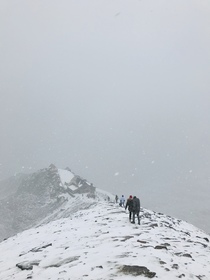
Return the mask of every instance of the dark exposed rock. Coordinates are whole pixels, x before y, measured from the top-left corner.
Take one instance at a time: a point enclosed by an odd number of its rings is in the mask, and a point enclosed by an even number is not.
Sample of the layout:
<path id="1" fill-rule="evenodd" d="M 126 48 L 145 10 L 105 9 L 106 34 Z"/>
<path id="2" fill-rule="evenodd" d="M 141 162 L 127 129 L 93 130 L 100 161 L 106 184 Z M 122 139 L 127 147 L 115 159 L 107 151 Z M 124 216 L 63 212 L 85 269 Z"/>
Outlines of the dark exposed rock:
<path id="1" fill-rule="evenodd" d="M 104 269 L 103 268 L 103 266 L 101 264 L 100 266 L 96 266 L 96 268 Z"/>
<path id="2" fill-rule="evenodd" d="M 75 175 L 73 179 L 71 180 L 70 184 L 75 186 L 77 187 L 73 192 L 72 190 L 73 194 L 80 193 L 78 194 L 88 193 L 89 198 L 90 197 L 93 197 L 94 199 L 95 188 L 92 183 L 90 183 L 86 180 L 82 178 L 79 176 Z"/>
<path id="3" fill-rule="evenodd" d="M 198 238 L 201 238 L 208 242 L 209 242 L 209 239 L 206 237 L 195 236 Z"/>
<path id="4" fill-rule="evenodd" d="M 29 264 L 31 263 L 25 262 L 23 263 L 19 263 L 15 265 L 22 270 L 32 270 L 33 269 L 33 265 Z"/>
<path id="5" fill-rule="evenodd" d="M 49 244 L 44 245 L 40 247 L 38 247 L 31 249 L 31 252 L 39 252 L 46 248 L 53 245 L 51 244 L 53 243 L 49 243 Z"/>
<path id="6" fill-rule="evenodd" d="M 40 260 L 36 260 L 32 261 L 26 261 L 16 264 L 16 266 L 22 270 L 31 270 L 33 269 L 33 265 L 37 265 L 38 266 L 40 262 Z"/>
<path id="7" fill-rule="evenodd" d="M 59 274 L 66 273 L 68 272 L 65 270 L 63 270 L 59 272 Z"/>
<path id="8" fill-rule="evenodd" d="M 179 232 L 182 232 L 189 236 L 191 236 L 189 232 L 183 231 L 182 230 Z"/>
<path id="9" fill-rule="evenodd" d="M 128 240 L 132 238 L 134 238 L 134 236 L 125 236 L 124 239 L 123 239 L 120 241 L 125 242 L 127 240 Z"/>
<path id="10" fill-rule="evenodd" d="M 166 247 L 172 246 L 168 243 L 164 243 L 160 245 L 164 246 L 168 246 Z"/>
<path id="11" fill-rule="evenodd" d="M 183 253 L 181 252 L 176 252 L 175 255 L 177 256 L 179 256 Z"/>
<path id="12" fill-rule="evenodd" d="M 178 269 L 179 268 L 178 264 L 173 264 L 172 267 L 174 269 Z"/>
<path id="13" fill-rule="evenodd" d="M 145 244 L 149 242 L 146 241 L 140 240 L 137 240 L 137 242 Z"/>
<path id="14" fill-rule="evenodd" d="M 154 228 L 154 227 L 158 227 L 158 224 L 156 223 L 152 223 L 154 224 L 149 225 Z"/>
<path id="15" fill-rule="evenodd" d="M 191 258 L 193 257 L 189 254 L 186 253 L 182 255 L 185 257 Z"/>
<path id="16" fill-rule="evenodd" d="M 202 278 L 206 276 L 199 275 L 197 276 L 196 277 L 200 280 L 204 279 Z"/>
<path id="17" fill-rule="evenodd" d="M 153 248 L 155 249 L 166 249 L 167 251 L 167 246 L 163 245 L 158 245 Z"/>
<path id="18" fill-rule="evenodd" d="M 134 265 L 135 266 L 129 265 L 125 265 L 121 268 L 121 272 L 123 272 L 125 274 L 130 274 L 136 276 L 142 275 L 148 278 L 152 278 L 155 277 L 156 273 L 155 272 L 151 272 L 148 268 L 144 266 L 140 266 Z"/>
<path id="19" fill-rule="evenodd" d="M 175 232 L 176 230 L 176 229 L 170 225 L 169 227 L 168 225 L 169 228 L 174 230 Z"/>
<path id="20" fill-rule="evenodd" d="M 29 252 L 35 252 L 39 252 L 46 248 L 53 245 L 51 244 L 53 243 L 49 243 L 49 244 L 44 245 L 40 247 L 36 247 L 31 249 Z M 19 255 L 20 256 L 22 256 L 28 253 L 28 252 L 24 252 Z"/>
<path id="21" fill-rule="evenodd" d="M 164 237 L 165 240 L 176 240 L 174 238 Z"/>
<path id="22" fill-rule="evenodd" d="M 96 268 L 103 269 L 103 266 L 101 265 L 94 267 L 91 268 L 91 271 L 95 270 Z"/>
<path id="23" fill-rule="evenodd" d="M 196 243 L 201 244 L 205 249 L 207 246 L 207 245 L 203 243 L 199 242 Z"/>
<path id="24" fill-rule="evenodd" d="M 169 268 L 165 268 L 166 271 L 170 271 L 170 269 Z"/>

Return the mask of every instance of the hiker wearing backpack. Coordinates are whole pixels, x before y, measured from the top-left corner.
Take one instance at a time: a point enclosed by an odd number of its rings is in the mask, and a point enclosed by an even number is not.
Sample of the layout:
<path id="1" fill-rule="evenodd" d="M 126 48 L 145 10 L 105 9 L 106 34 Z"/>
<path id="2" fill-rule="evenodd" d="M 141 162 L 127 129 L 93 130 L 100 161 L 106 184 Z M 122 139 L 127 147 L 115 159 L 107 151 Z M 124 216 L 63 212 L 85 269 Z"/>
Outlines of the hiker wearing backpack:
<path id="1" fill-rule="evenodd" d="M 133 199 L 131 194 L 127 200 L 125 208 L 125 211 L 128 207 L 129 215 L 129 219 L 131 222 L 131 218 L 133 210 Z"/>
<path id="2" fill-rule="evenodd" d="M 138 221 L 139 226 L 140 224 L 140 215 L 139 217 L 140 209 L 140 199 L 135 196 L 133 198 L 133 219 L 132 223 L 135 224 L 135 216 L 136 214 Z"/>

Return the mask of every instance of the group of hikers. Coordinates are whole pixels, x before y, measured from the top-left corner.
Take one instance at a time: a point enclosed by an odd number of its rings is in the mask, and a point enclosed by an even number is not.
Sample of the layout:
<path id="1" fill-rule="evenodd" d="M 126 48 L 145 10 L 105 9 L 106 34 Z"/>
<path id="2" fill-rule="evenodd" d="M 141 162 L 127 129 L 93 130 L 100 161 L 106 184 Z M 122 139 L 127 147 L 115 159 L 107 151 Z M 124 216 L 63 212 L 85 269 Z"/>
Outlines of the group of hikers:
<path id="1" fill-rule="evenodd" d="M 129 221 L 134 224 L 135 224 L 135 216 L 137 216 L 139 226 L 140 224 L 140 215 L 139 217 L 140 209 L 140 199 L 135 196 L 130 195 L 125 204 L 125 198 L 123 194 L 121 198 L 120 197 L 120 202 L 119 204 L 121 207 L 125 207 L 125 211 L 128 207 L 129 215 Z M 118 197 L 116 194 L 115 199 L 116 203 L 118 203 Z"/>

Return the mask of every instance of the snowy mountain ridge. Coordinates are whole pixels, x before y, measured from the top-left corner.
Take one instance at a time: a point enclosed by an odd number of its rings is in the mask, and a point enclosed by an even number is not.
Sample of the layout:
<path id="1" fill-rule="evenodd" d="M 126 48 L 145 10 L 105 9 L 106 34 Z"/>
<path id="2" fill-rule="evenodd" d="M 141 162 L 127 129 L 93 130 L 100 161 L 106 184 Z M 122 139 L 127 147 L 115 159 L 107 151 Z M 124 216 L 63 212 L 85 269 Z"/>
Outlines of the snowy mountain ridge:
<path id="1" fill-rule="evenodd" d="M 3 197 L 0 201 L 0 209 L 2 214 L 0 218 L 2 232 L 8 234 L 8 229 L 11 236 L 0 243 L 0 280 L 21 280 L 25 279 L 46 280 L 98 280 L 131 279 L 135 278 L 142 279 L 152 278 L 164 280 L 181 278 L 188 279 L 210 280 L 210 236 L 199 229 L 185 222 L 166 215 L 142 208 L 141 213 L 141 224 L 136 226 L 129 222 L 128 215 L 114 200 L 114 195 L 95 187 L 86 180 L 75 174 L 68 168 L 60 169 L 51 164 L 49 167 L 27 175 L 20 175 L 5 182 L 0 187 L 0 193 Z"/>
<path id="2" fill-rule="evenodd" d="M 48 222 L 58 218 L 65 217 L 79 209 L 84 209 L 97 202 L 100 197 L 103 199 L 108 199 L 108 194 L 100 192 L 91 183 L 79 176 L 74 174 L 69 168 L 63 169 L 58 169 L 55 165 L 51 164 L 48 168 L 45 168 L 31 174 L 21 174 L 8 179 L 8 180 L 0 182 L 0 241 L 26 229 L 33 227 L 45 221 Z M 85 195 L 89 198 L 84 204 L 83 201 Z"/>
<path id="3" fill-rule="evenodd" d="M 16 280 L 31 279 L 44 280 L 48 279 L 55 280 L 110 280 L 119 279 L 124 280 L 137 278 L 142 279 L 152 278 L 164 280 L 183 279 L 210 280 L 210 274 L 210 236 L 186 222 L 158 213 L 145 209 L 141 210 L 141 225 L 134 225 L 129 222 L 128 215 L 123 208 L 113 202 L 100 200 L 86 209 L 80 210 L 70 215 L 25 231 L 0 243 L 0 249 L 2 253 L 0 257 L 0 280 Z M 83 202 L 87 202 L 88 198 L 85 196 Z"/>

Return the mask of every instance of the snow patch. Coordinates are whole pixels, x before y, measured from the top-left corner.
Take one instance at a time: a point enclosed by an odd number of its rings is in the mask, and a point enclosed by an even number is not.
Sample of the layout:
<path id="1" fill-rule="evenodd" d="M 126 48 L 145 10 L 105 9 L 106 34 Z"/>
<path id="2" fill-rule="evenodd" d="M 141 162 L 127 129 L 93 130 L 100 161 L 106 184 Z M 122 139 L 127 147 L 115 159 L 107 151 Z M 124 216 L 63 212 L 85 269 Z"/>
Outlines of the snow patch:
<path id="1" fill-rule="evenodd" d="M 58 173 L 60 177 L 61 181 L 63 185 L 66 183 L 70 183 L 71 179 L 72 180 L 74 176 L 74 174 L 67 170 L 59 169 L 58 168 Z"/>
<path id="2" fill-rule="evenodd" d="M 78 189 L 79 188 L 74 185 L 72 185 L 67 188 L 73 191 Z"/>

